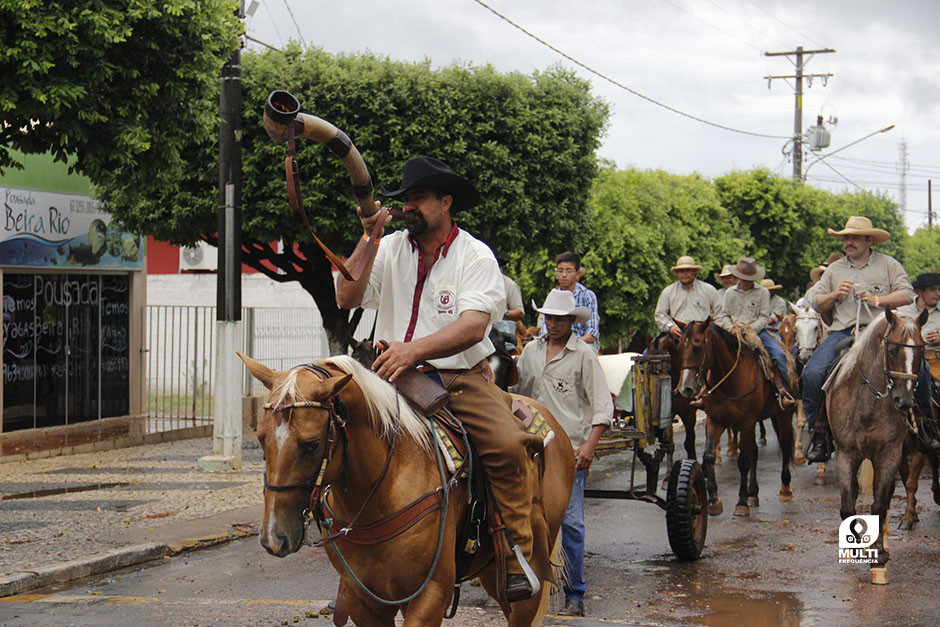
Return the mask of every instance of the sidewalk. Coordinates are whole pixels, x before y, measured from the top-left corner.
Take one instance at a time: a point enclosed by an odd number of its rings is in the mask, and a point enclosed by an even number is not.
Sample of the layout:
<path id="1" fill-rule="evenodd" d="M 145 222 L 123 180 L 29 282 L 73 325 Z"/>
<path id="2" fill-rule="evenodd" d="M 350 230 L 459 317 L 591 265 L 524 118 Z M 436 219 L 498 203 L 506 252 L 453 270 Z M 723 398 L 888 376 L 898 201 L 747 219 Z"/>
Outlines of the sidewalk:
<path id="1" fill-rule="evenodd" d="M 211 437 L 40 459 L 0 463 L 0 597 L 22 593 L 40 587 L 164 557 L 187 550 L 256 534 L 262 513 L 262 456 L 253 434 L 245 432 L 242 470 L 234 472 L 212 473 L 196 470 L 197 459 L 212 452 Z"/>

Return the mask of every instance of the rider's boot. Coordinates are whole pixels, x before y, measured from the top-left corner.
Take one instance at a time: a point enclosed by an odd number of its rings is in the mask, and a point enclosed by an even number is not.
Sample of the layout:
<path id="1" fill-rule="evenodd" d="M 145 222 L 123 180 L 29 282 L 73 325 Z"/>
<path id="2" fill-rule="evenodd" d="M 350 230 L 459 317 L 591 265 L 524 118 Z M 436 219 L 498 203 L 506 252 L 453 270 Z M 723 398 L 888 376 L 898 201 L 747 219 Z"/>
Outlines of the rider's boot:
<path id="1" fill-rule="evenodd" d="M 918 407 L 913 410 L 914 420 L 917 430 L 913 438 L 912 437 L 915 448 L 922 453 L 927 454 L 940 450 L 940 438 L 938 438 L 937 428 L 933 419 L 927 419 Z"/>
<path id="2" fill-rule="evenodd" d="M 509 572 L 506 577 L 506 587 L 505 592 L 506 600 L 511 603 L 528 599 L 533 597 L 539 593 L 541 586 L 538 578 L 532 570 L 518 546 L 513 546 L 513 555 L 507 558 L 507 569 L 514 570 L 514 565 L 523 571 L 519 573 Z"/>
<path id="3" fill-rule="evenodd" d="M 774 383 L 776 387 L 779 406 L 784 410 L 792 408 L 796 405 L 795 399 L 790 395 L 785 386 L 778 371 L 774 368 Z"/>
<path id="4" fill-rule="evenodd" d="M 806 460 L 812 463 L 822 463 L 827 462 L 830 458 L 831 454 L 827 437 L 828 433 L 828 422 L 821 415 L 817 419 L 815 428 L 812 437 L 809 450 L 807 451 Z"/>

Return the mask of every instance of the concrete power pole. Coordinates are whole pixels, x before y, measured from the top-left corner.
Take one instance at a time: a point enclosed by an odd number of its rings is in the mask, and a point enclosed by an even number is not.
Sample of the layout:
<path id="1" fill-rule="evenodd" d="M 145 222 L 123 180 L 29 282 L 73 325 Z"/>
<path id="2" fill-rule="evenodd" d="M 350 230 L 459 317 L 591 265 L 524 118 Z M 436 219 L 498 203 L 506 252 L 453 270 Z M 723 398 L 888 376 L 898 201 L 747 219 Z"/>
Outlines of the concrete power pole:
<path id="1" fill-rule="evenodd" d="M 906 175 L 909 168 L 908 155 L 909 157 L 906 141 L 902 140 L 899 145 L 900 174 L 899 189 L 899 205 L 903 216 L 907 211 L 906 194 Z"/>
<path id="2" fill-rule="evenodd" d="M 814 54 L 832 53 L 837 52 L 833 49 L 805 50 L 799 45 L 794 51 L 780 52 L 768 52 L 764 55 L 769 57 L 778 56 L 794 57 L 791 61 L 795 68 L 795 73 L 791 75 L 773 75 L 765 76 L 769 88 L 773 79 L 795 79 L 794 91 L 795 95 L 795 103 L 793 147 L 793 178 L 798 181 L 802 181 L 802 115 L 803 79 L 807 78 L 811 87 L 813 78 L 822 78 L 824 86 L 832 75 L 831 73 L 821 74 L 804 74 L 804 68 Z M 804 61 L 804 54 L 808 56 Z"/>
<path id="3" fill-rule="evenodd" d="M 241 196 L 242 189 L 241 128 L 242 88 L 241 83 L 239 46 L 223 67 L 221 73 L 219 156 L 217 312 L 216 331 L 216 371 L 214 397 L 213 454 L 198 459 L 197 468 L 208 471 L 236 470 L 242 466 L 242 424 L 241 363 L 234 352 L 241 350 L 242 338 L 241 307 Z M 244 18 L 244 0 L 238 6 L 238 19 Z"/>

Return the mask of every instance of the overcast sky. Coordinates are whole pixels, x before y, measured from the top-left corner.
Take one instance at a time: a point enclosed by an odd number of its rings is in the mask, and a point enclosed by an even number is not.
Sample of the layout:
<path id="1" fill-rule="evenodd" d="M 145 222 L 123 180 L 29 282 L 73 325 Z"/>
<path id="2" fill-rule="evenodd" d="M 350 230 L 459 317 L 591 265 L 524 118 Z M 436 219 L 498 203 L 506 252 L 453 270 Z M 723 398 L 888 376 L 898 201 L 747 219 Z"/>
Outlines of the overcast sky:
<path id="1" fill-rule="evenodd" d="M 819 79 L 804 83 L 804 133 L 820 116 L 838 118 L 838 125 L 827 125 L 833 136 L 828 153 L 893 124 L 894 130 L 878 133 L 820 162 L 806 150 L 803 163 L 809 184 L 836 190 L 860 188 L 883 191 L 901 203 L 902 142 L 907 145 L 906 218 L 910 231 L 926 223 L 928 179 L 940 180 L 940 48 L 936 31 L 940 22 L 940 2 L 934 0 L 497 0 L 481 0 L 492 9 L 594 71 L 653 100 L 709 122 L 753 133 L 791 137 L 794 119 L 794 81 L 774 80 L 768 90 L 767 75 L 793 75 L 793 57 L 767 57 L 763 53 L 831 48 L 837 52 L 807 57 L 804 74 L 832 74 L 826 85 Z M 575 64 L 472 0 L 264 0 L 246 23 L 248 35 L 278 48 L 292 39 L 335 53 L 370 51 L 401 60 L 429 59 L 436 68 L 456 63 L 491 64 L 499 70 L 529 73 L 560 63 L 592 82 L 594 92 L 610 105 L 612 114 L 599 156 L 613 160 L 619 168 L 659 168 L 678 173 L 698 172 L 712 179 L 733 170 L 761 166 L 790 177 L 794 166 L 782 152 L 787 139 L 756 137 L 710 126 L 659 107 Z"/>

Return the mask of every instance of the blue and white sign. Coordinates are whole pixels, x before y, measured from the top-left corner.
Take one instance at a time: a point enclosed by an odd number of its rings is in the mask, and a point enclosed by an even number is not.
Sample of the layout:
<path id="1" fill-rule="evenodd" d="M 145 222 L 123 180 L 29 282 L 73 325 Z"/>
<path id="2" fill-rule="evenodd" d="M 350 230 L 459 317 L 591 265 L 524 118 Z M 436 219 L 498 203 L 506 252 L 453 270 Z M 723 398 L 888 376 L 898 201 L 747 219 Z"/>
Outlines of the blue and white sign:
<path id="1" fill-rule="evenodd" d="M 139 235 L 110 228 L 111 215 L 99 210 L 99 202 L 87 196 L 0 186 L 0 198 L 3 202 L 0 237 L 0 265 L 33 267 L 68 268 L 142 269 L 142 243 Z"/>

